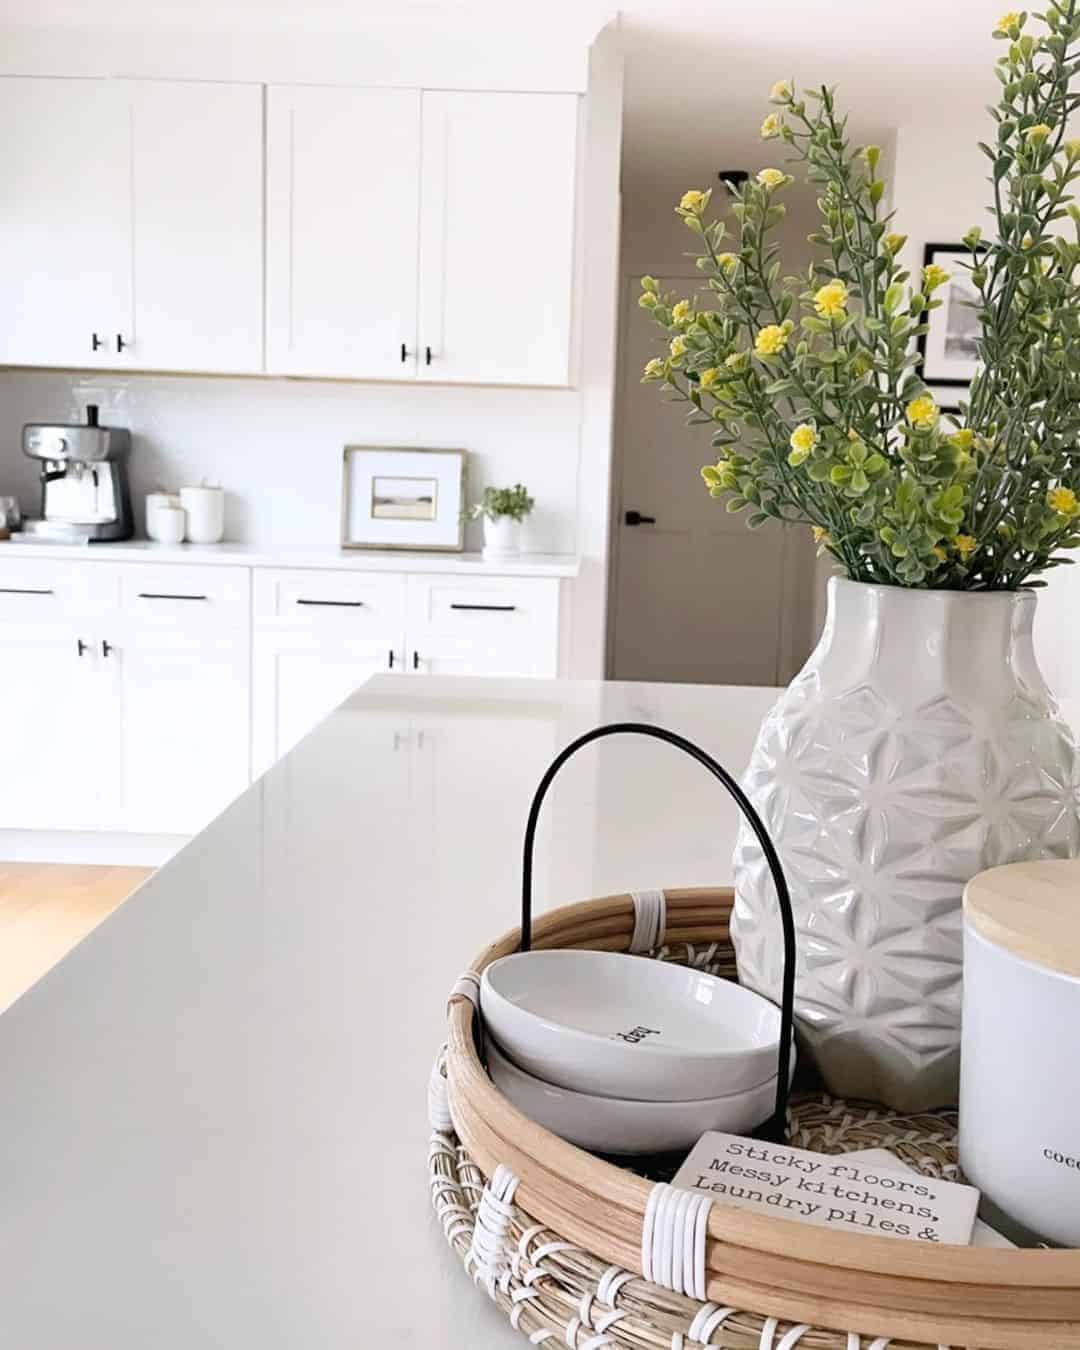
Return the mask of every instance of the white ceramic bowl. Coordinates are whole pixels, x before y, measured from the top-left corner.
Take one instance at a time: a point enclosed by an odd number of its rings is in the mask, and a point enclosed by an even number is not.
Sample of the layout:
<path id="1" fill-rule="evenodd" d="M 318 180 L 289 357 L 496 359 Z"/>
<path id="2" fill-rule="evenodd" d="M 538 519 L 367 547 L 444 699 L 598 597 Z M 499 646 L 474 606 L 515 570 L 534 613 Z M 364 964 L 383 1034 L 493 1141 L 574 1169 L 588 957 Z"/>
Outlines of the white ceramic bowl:
<path id="1" fill-rule="evenodd" d="M 550 1084 L 593 1095 L 639 1101 L 682 1102 L 720 1097 L 754 1087 L 776 1076 L 781 1018 L 779 1009 L 763 997 L 732 982 L 681 966 L 624 954 L 562 949 L 514 954 L 495 961 L 483 972 L 480 995 L 482 1014 L 492 1036 L 522 1069 Z"/>
<path id="2" fill-rule="evenodd" d="M 690 1148 L 708 1129 L 745 1134 L 769 1118 L 775 1108 L 776 1076 L 752 1089 L 713 1099 L 681 1102 L 632 1101 L 578 1093 L 549 1084 L 516 1066 L 488 1037 L 487 1058 L 492 1080 L 501 1093 L 524 1115 L 565 1140 L 593 1152 L 626 1155 L 669 1152 Z"/>

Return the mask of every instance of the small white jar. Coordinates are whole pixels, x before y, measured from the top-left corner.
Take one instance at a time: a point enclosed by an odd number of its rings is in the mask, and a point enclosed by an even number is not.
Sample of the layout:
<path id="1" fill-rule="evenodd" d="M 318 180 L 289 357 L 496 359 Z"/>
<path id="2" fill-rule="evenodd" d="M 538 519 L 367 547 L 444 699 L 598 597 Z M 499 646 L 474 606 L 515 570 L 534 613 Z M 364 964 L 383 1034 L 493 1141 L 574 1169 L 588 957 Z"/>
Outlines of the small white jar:
<path id="1" fill-rule="evenodd" d="M 187 524 L 187 513 L 181 506 L 159 505 L 154 514 L 155 541 L 164 544 L 175 545 L 184 542 Z"/>
<path id="2" fill-rule="evenodd" d="M 959 1144 L 961 1166 L 967 1178 L 1001 1214 L 1032 1236 L 1070 1247 L 1080 1247 L 1080 861 L 1044 861 L 1003 866 L 980 874 L 968 884 L 964 896 L 964 970 Z"/>
<path id="3" fill-rule="evenodd" d="M 180 500 L 187 514 L 187 540 L 192 543 L 211 544 L 221 542 L 224 533 L 225 495 L 221 487 L 205 484 L 195 487 L 181 487 Z"/>
<path id="4" fill-rule="evenodd" d="M 177 508 L 181 506 L 180 498 L 178 494 L 165 491 L 148 492 L 145 501 L 145 524 L 147 536 L 152 541 L 161 542 L 158 531 L 156 517 L 158 510 L 164 507 Z"/>

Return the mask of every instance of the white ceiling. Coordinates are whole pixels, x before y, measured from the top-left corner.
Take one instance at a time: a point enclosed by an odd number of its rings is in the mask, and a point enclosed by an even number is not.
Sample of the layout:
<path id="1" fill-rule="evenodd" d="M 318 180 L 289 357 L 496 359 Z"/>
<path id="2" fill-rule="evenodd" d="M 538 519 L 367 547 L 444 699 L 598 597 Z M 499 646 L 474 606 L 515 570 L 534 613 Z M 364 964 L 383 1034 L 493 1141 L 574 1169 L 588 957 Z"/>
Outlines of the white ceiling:
<path id="1" fill-rule="evenodd" d="M 777 157 L 777 148 L 761 146 L 756 136 L 770 84 L 778 78 L 837 83 L 859 139 L 885 137 L 889 129 L 909 122 L 956 119 L 969 123 L 997 88 L 990 69 L 999 48 L 989 33 L 1003 0 L 759 0 L 627 0 L 620 13 L 627 54 L 625 186 L 694 182 L 719 167 L 756 167 Z M 207 31 L 270 29 L 354 32 L 373 22 L 436 27 L 482 24 L 496 41 L 526 40 L 540 28 L 549 40 L 561 27 L 570 38 L 588 37 L 615 12 L 614 0 L 417 0 L 0 0 L 0 21 L 112 28 L 178 27 Z"/>

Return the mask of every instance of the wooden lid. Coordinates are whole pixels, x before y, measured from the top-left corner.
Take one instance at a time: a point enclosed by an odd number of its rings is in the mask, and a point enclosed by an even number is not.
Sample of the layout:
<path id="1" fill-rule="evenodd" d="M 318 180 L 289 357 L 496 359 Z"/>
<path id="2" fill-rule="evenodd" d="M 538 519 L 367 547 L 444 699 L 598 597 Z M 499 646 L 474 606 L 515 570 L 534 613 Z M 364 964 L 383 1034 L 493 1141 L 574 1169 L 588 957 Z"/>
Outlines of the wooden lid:
<path id="1" fill-rule="evenodd" d="M 982 873 L 969 882 L 964 893 L 964 918 L 980 936 L 999 947 L 1052 970 L 1080 978 L 1080 861 L 1049 860 L 1001 866 Z"/>

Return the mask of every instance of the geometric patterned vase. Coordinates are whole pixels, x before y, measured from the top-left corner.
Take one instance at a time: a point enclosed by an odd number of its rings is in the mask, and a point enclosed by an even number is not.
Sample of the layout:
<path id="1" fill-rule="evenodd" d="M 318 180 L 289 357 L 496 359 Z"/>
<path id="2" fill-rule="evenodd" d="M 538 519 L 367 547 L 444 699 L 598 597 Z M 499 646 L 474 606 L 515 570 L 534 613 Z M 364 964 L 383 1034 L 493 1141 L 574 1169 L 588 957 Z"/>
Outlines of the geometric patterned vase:
<path id="1" fill-rule="evenodd" d="M 1038 670 L 1031 641 L 1036 592 L 945 592 L 874 586 L 832 578 L 825 631 L 809 661 L 763 721 L 743 784 L 779 850 L 790 888 L 798 933 L 796 1013 L 799 1038 L 833 1092 L 915 1111 L 957 1100 L 961 984 L 961 896 L 966 881 L 989 866 L 1041 856 L 1071 857 L 1080 852 L 1080 762 L 1074 742 Z M 732 925 L 741 982 L 778 1001 L 783 951 L 774 892 L 761 850 L 745 825 L 738 834 L 734 861 L 736 896 Z"/>

